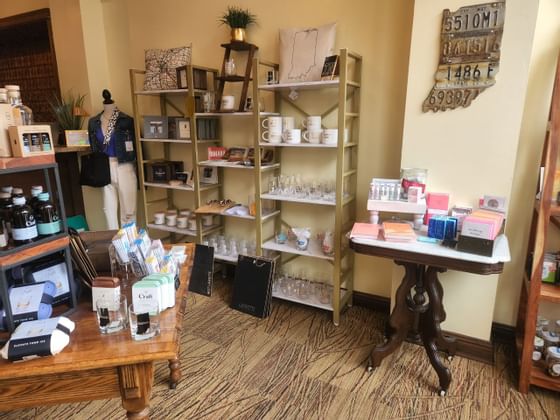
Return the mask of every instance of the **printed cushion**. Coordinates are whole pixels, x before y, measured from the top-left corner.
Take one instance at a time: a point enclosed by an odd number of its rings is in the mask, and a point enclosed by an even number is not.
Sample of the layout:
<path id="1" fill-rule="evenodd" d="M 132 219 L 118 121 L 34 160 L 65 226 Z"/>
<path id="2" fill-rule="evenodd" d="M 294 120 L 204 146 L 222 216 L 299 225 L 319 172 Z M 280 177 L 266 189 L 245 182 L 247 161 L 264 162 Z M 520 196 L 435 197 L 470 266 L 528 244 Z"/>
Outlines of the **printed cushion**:
<path id="1" fill-rule="evenodd" d="M 182 66 L 191 64 L 192 48 L 190 44 L 189 46 L 167 49 L 151 49 L 145 50 L 145 65 L 146 71 L 144 85 L 144 90 L 165 90 L 178 88 L 176 68 Z"/>

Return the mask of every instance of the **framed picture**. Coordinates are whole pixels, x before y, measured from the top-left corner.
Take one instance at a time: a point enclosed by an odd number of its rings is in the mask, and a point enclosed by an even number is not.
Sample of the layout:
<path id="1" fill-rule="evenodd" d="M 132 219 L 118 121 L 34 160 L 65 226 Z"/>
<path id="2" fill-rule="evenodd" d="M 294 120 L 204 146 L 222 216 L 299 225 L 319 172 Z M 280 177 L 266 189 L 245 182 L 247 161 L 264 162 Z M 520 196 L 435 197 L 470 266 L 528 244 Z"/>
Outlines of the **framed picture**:
<path id="1" fill-rule="evenodd" d="M 168 118 L 164 116 L 144 116 L 143 133 L 143 138 L 164 138 L 168 138 Z"/>
<path id="2" fill-rule="evenodd" d="M 89 147 L 89 139 L 87 130 L 65 130 L 65 134 L 66 144 L 67 147 L 74 146 L 80 146 Z"/>
<path id="3" fill-rule="evenodd" d="M 332 55 L 327 57 L 326 56 L 324 63 L 321 74 L 321 80 L 332 80 L 339 75 L 339 55 Z"/>
<path id="4" fill-rule="evenodd" d="M 187 67 L 185 66 L 181 66 L 176 68 L 177 88 L 180 89 L 187 89 L 188 87 L 187 71 Z"/>
<path id="5" fill-rule="evenodd" d="M 201 167 L 200 170 L 200 182 L 202 183 L 213 184 L 217 184 L 218 182 L 218 168 L 216 167 Z"/>
<path id="6" fill-rule="evenodd" d="M 176 128 L 177 138 L 180 139 L 190 139 L 191 137 L 190 119 L 177 119 L 176 124 L 177 124 Z"/>

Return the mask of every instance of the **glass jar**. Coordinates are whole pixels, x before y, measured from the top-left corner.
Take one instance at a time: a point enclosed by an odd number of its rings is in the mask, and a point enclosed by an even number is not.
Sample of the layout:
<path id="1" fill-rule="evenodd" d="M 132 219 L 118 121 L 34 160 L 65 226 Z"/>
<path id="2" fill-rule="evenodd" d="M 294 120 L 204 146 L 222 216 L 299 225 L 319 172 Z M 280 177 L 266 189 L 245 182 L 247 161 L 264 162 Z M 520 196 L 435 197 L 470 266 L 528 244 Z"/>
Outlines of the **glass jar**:
<path id="1" fill-rule="evenodd" d="M 534 348 L 532 358 L 533 361 L 539 361 L 543 357 L 544 347 L 544 341 L 541 337 L 535 336 L 534 339 Z"/>
<path id="2" fill-rule="evenodd" d="M 31 187 L 31 197 L 29 201 L 29 205 L 35 210 L 37 206 L 39 203 L 39 195 L 44 192 L 43 191 L 43 187 L 40 185 L 35 185 Z"/>
<path id="3" fill-rule="evenodd" d="M 29 125 L 33 124 L 33 114 L 31 109 L 22 103 L 20 92 L 20 87 L 17 85 L 6 85 L 7 92 L 8 98 L 13 110 L 16 121 L 23 125 Z"/>
<path id="4" fill-rule="evenodd" d="M 417 186 L 422 188 L 422 197 L 425 190 L 427 178 L 427 170 L 418 168 L 402 168 L 401 171 L 402 198 L 407 200 L 408 196 L 408 188 L 412 186 Z"/>
<path id="5" fill-rule="evenodd" d="M 547 369 L 550 376 L 556 377 L 560 377 L 560 348 L 556 347 L 549 347 L 547 350 L 546 359 Z"/>
<path id="6" fill-rule="evenodd" d="M 549 330 L 549 324 L 550 324 L 549 320 L 541 316 L 538 316 L 537 320 L 536 331 L 537 336 L 543 338 L 543 334 L 544 332 Z"/>
<path id="7" fill-rule="evenodd" d="M 560 344 L 560 336 L 558 336 L 555 332 L 551 331 L 543 331 L 543 334 L 544 346 L 546 350 L 551 347 L 558 347 Z"/>
<path id="8" fill-rule="evenodd" d="M 36 223 L 33 212 L 30 206 L 26 205 L 26 201 L 25 197 L 20 197 L 18 196 L 13 198 L 12 223 L 12 236 L 16 245 L 19 245 L 31 242 L 38 237 L 38 233 Z"/>

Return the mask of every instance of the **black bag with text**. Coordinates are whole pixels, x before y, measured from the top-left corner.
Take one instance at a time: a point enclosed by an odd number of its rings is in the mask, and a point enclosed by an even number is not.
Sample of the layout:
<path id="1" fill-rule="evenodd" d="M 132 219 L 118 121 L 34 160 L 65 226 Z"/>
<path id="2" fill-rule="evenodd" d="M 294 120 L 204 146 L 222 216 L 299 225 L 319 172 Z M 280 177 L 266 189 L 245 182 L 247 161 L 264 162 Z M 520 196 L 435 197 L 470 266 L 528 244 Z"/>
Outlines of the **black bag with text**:
<path id="1" fill-rule="evenodd" d="M 103 187 L 111 183 L 109 160 L 108 156 L 102 152 L 91 152 L 93 153 L 81 157 L 81 161 L 80 184 L 82 185 L 94 187 Z"/>

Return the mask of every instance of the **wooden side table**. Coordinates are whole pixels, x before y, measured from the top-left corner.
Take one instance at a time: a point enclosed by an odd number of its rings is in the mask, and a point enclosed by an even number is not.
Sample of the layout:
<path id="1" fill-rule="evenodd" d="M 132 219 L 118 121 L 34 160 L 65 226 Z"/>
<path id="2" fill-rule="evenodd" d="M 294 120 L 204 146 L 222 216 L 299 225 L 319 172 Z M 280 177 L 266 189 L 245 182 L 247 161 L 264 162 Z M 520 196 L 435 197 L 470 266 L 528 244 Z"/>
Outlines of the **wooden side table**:
<path id="1" fill-rule="evenodd" d="M 398 348 L 410 332 L 418 331 L 429 359 L 439 378 L 439 395 L 444 396 L 448 391 L 451 380 L 451 372 L 442 362 L 438 354 L 440 350 L 447 352 L 449 359 L 455 354 L 455 341 L 442 334 L 440 324 L 446 317 L 443 305 L 443 289 L 437 275 L 449 269 L 483 275 L 502 273 L 504 263 L 510 260 L 509 248 L 507 238 L 503 234 L 496 239 L 494 256 L 487 257 L 456 251 L 437 244 L 421 242 L 399 243 L 376 240 L 364 240 L 352 239 L 349 246 L 359 253 L 392 259 L 398 265 L 405 267 L 405 274 L 395 296 L 395 305 L 389 319 L 389 339 L 384 343 L 374 348 L 368 360 L 368 371 L 372 371 L 381 364 L 382 360 Z"/>

